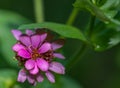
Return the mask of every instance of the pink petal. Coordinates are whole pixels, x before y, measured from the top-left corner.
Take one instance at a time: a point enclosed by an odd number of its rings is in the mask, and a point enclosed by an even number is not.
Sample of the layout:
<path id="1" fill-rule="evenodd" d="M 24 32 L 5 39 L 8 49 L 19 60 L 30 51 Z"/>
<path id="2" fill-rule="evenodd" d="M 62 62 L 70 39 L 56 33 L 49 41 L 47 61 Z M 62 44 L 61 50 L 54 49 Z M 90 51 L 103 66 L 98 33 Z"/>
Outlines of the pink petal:
<path id="1" fill-rule="evenodd" d="M 17 44 L 19 43 L 15 44 L 12 48 L 13 50 L 17 52 L 22 49 L 26 49 L 25 48 L 22 44 Z"/>
<path id="2" fill-rule="evenodd" d="M 53 56 L 61 59 L 65 59 L 65 58 L 62 54 L 58 53 L 54 53 Z"/>
<path id="3" fill-rule="evenodd" d="M 13 30 L 11 31 L 14 36 L 18 41 L 19 39 L 19 38 L 22 33 L 21 31 L 17 30 Z"/>
<path id="4" fill-rule="evenodd" d="M 23 69 L 22 68 L 19 72 L 17 80 L 19 82 L 23 82 L 21 83 L 25 82 L 26 78 L 27 78 L 26 73 L 27 72 Z"/>
<path id="5" fill-rule="evenodd" d="M 40 44 L 44 43 L 43 42 L 43 40 L 44 42 L 47 36 L 47 33 L 45 33 L 40 35 L 41 36 L 41 40 Z"/>
<path id="6" fill-rule="evenodd" d="M 31 38 L 32 45 L 35 49 L 36 48 L 39 46 L 41 40 L 41 36 L 39 35 L 33 35 Z"/>
<path id="7" fill-rule="evenodd" d="M 39 53 L 44 53 L 50 50 L 51 50 L 51 44 L 49 43 L 44 43 L 39 49 Z"/>
<path id="8" fill-rule="evenodd" d="M 28 47 L 32 46 L 31 45 L 31 41 L 29 36 L 20 36 L 20 42 L 27 46 Z"/>
<path id="9" fill-rule="evenodd" d="M 29 59 L 31 60 L 27 60 L 25 63 L 25 68 L 28 70 L 30 70 L 34 68 L 35 66 L 35 60 Z"/>
<path id="10" fill-rule="evenodd" d="M 35 79 L 33 75 L 29 75 L 28 74 L 27 79 L 30 84 L 34 84 L 35 83 Z"/>
<path id="11" fill-rule="evenodd" d="M 26 50 L 24 49 L 22 49 L 18 51 L 18 55 L 24 58 L 30 58 L 31 57 L 30 53 Z"/>
<path id="12" fill-rule="evenodd" d="M 55 83 L 55 79 L 53 74 L 50 72 L 46 72 L 45 74 L 48 79 L 51 83 Z"/>
<path id="13" fill-rule="evenodd" d="M 49 66 L 49 63 L 45 60 L 41 58 L 39 59 L 37 59 L 37 64 L 40 69 L 40 70 L 45 71 L 47 71 Z"/>
<path id="14" fill-rule="evenodd" d="M 36 80 L 39 82 L 43 82 L 44 79 L 42 75 L 39 74 L 39 76 L 38 74 Z"/>
<path id="15" fill-rule="evenodd" d="M 52 49 L 55 50 L 56 50 L 62 47 L 64 43 L 64 41 L 65 40 L 62 39 L 58 40 L 52 43 L 51 46 L 52 44 Z"/>
<path id="16" fill-rule="evenodd" d="M 35 64 L 35 66 L 31 71 L 30 69 L 30 73 L 34 75 L 38 73 L 39 71 L 38 66 L 37 68 L 37 64 Z"/>
<path id="17" fill-rule="evenodd" d="M 65 70 L 64 66 L 60 63 L 56 62 L 52 62 L 51 64 L 50 62 L 49 70 L 53 71 L 54 72 L 60 74 L 65 74 Z"/>
<path id="18" fill-rule="evenodd" d="M 28 30 L 27 28 L 26 33 L 26 34 L 30 36 L 35 33 L 31 30 Z"/>

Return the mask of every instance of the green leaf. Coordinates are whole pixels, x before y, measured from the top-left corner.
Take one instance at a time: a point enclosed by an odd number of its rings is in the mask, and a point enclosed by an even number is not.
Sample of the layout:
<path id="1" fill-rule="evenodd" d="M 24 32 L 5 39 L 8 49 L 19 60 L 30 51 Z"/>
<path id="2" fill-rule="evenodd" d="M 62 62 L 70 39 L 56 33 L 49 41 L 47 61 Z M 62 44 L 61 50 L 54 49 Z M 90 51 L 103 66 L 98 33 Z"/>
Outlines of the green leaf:
<path id="1" fill-rule="evenodd" d="M 102 10 L 100 10 L 97 6 L 93 4 L 88 0 L 76 0 L 75 4 L 74 2 L 74 7 L 76 8 L 85 9 L 89 11 L 94 15 L 95 15 L 103 21 L 107 21 L 108 23 L 109 20 L 105 15 Z"/>
<path id="2" fill-rule="evenodd" d="M 13 86 L 16 81 L 17 75 L 15 71 L 13 70 L 7 69 L 3 69 L 5 70 L 0 70 L 0 88 L 9 88 Z"/>
<path id="3" fill-rule="evenodd" d="M 80 30 L 74 27 L 62 24 L 49 22 L 43 22 L 45 23 L 40 23 L 28 24 L 20 26 L 18 29 L 29 29 L 42 28 L 46 28 L 50 29 L 50 30 L 55 32 L 64 37 L 69 38 L 73 38 L 78 39 L 84 41 L 86 41 L 86 39 L 82 33 L 83 32 L 79 31 Z"/>
<path id="4" fill-rule="evenodd" d="M 24 23 L 29 23 L 29 21 L 23 17 L 18 14 L 12 12 L 6 11 L 1 11 L 0 9 L 0 44 L 1 48 L 0 51 L 4 57 L 4 58 L 1 59 L 5 59 L 8 63 L 9 64 L 13 66 L 17 66 L 16 62 L 18 62 L 13 59 L 14 55 L 13 50 L 12 52 L 12 47 L 13 45 L 16 41 L 11 32 L 11 29 L 15 29 L 16 28 L 20 25 Z"/>
<path id="5" fill-rule="evenodd" d="M 108 49 L 120 43 L 120 32 L 118 28 L 118 26 L 111 24 L 105 25 L 107 24 L 101 23 L 99 22 L 94 29 L 91 39 L 93 45 L 96 51 L 103 51 Z"/>
<path id="6" fill-rule="evenodd" d="M 54 84 L 49 82 L 48 80 L 43 80 L 45 81 L 37 85 L 37 88 L 84 88 L 82 87 L 77 83 L 73 80 L 69 78 L 65 78 L 61 77 L 57 80 L 56 81 Z"/>
<path id="7" fill-rule="evenodd" d="M 99 0 L 91 0 L 93 1 L 87 0 L 76 0 L 76 3 L 75 1 L 74 6 L 75 8 L 84 9 L 88 10 L 90 12 L 101 20 L 105 22 L 110 22 L 120 25 L 120 22 L 113 21 L 116 20 L 114 18 L 118 11 L 119 11 L 118 6 L 120 5 L 120 1 L 118 0 L 106 0 L 104 3 L 103 1 L 101 6 L 100 7 L 97 3 L 101 1 Z"/>

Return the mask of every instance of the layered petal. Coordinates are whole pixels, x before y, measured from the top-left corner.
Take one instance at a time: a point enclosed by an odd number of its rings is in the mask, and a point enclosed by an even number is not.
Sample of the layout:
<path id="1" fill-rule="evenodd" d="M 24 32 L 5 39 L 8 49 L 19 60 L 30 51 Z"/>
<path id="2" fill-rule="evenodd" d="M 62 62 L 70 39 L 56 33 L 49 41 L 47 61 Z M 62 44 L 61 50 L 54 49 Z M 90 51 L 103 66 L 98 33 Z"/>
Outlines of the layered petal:
<path id="1" fill-rule="evenodd" d="M 53 56 L 57 58 L 64 59 L 66 58 L 61 54 L 59 53 L 54 53 Z"/>
<path id="2" fill-rule="evenodd" d="M 62 39 L 60 39 L 56 41 L 51 44 L 53 50 L 56 50 L 62 47 L 64 43 L 64 40 Z"/>
<path id="3" fill-rule="evenodd" d="M 26 61 L 25 64 L 25 68 L 28 70 L 30 70 L 34 68 L 35 66 L 35 60 L 30 59 Z"/>
<path id="4" fill-rule="evenodd" d="M 51 44 L 49 43 L 45 43 L 39 48 L 38 52 L 39 50 L 39 53 L 44 53 L 50 50 L 51 50 Z"/>
<path id="5" fill-rule="evenodd" d="M 22 49 L 26 49 L 24 48 L 26 47 L 21 44 L 18 43 L 16 44 L 12 47 L 13 50 L 17 52 Z"/>
<path id="6" fill-rule="evenodd" d="M 24 44 L 25 46 L 30 47 L 31 45 L 31 41 L 29 36 L 23 35 L 25 36 L 20 36 L 20 42 Z"/>
<path id="7" fill-rule="evenodd" d="M 27 28 L 26 33 L 26 34 L 30 36 L 34 34 L 35 33 L 31 30 L 28 30 Z"/>
<path id="8" fill-rule="evenodd" d="M 35 79 L 33 75 L 29 75 L 28 74 L 27 79 L 29 83 L 34 85 L 35 81 Z"/>
<path id="9" fill-rule="evenodd" d="M 38 66 L 37 68 L 37 64 L 34 65 L 36 66 L 32 69 L 30 71 L 31 74 L 36 75 L 39 71 Z"/>
<path id="10" fill-rule="evenodd" d="M 26 50 L 24 49 L 22 49 L 18 51 L 18 55 L 26 59 L 31 57 L 30 53 Z"/>
<path id="11" fill-rule="evenodd" d="M 19 38 L 22 33 L 21 31 L 17 30 L 13 30 L 11 31 L 14 36 L 18 41 L 19 39 Z"/>
<path id="12" fill-rule="evenodd" d="M 26 71 L 23 69 L 22 68 L 19 72 L 17 80 L 19 82 L 23 82 L 21 83 L 25 82 L 26 78 L 27 79 Z"/>
<path id="13" fill-rule="evenodd" d="M 48 79 L 51 83 L 55 83 L 55 79 L 54 75 L 50 72 L 46 72 L 45 74 Z"/>
<path id="14" fill-rule="evenodd" d="M 50 70 L 56 73 L 61 74 L 65 74 L 65 70 L 64 66 L 60 63 L 56 62 L 51 62 L 49 67 L 49 71 Z"/>
<path id="15" fill-rule="evenodd" d="M 40 74 L 36 76 L 38 77 L 35 79 L 39 82 L 43 82 L 44 79 L 42 75 Z"/>
<path id="16" fill-rule="evenodd" d="M 37 64 L 41 71 L 47 71 L 49 67 L 49 63 L 45 60 L 41 58 L 40 58 L 38 59 L 37 60 Z"/>
<path id="17" fill-rule="evenodd" d="M 31 37 L 32 46 L 35 48 L 37 48 L 39 45 L 41 40 L 41 36 L 39 35 L 34 35 L 32 36 Z"/>
<path id="18" fill-rule="evenodd" d="M 44 42 L 47 36 L 47 33 L 44 33 L 39 36 L 41 36 L 41 40 L 40 44 L 44 43 L 43 42 L 43 40 Z"/>

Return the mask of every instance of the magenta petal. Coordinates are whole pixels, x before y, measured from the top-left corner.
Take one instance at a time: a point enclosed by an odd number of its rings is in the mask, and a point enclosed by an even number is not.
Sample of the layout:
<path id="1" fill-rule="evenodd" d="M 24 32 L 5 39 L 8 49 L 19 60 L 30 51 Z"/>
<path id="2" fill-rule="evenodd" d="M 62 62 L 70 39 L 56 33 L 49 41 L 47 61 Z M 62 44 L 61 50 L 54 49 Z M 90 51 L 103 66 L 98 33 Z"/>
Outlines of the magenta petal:
<path id="1" fill-rule="evenodd" d="M 23 69 L 22 68 L 19 72 L 17 80 L 19 82 L 23 82 L 21 83 L 25 82 L 26 78 L 27 78 L 26 73 L 27 72 Z"/>
<path id="2" fill-rule="evenodd" d="M 27 79 L 30 84 L 34 84 L 35 83 L 35 79 L 33 75 L 29 75 L 28 74 Z"/>
<path id="3" fill-rule="evenodd" d="M 49 66 L 49 64 L 46 60 L 39 58 L 41 59 L 37 59 L 37 64 L 40 69 L 40 70 L 45 71 L 47 71 Z"/>
<path id="4" fill-rule="evenodd" d="M 46 38 L 47 36 L 47 33 L 42 34 L 40 35 L 41 37 L 41 41 L 40 43 L 41 45 Z"/>
<path id="5" fill-rule="evenodd" d="M 35 64 L 35 66 L 31 71 L 30 69 L 30 73 L 34 75 L 38 73 L 39 71 L 38 66 L 37 68 L 37 64 Z"/>
<path id="6" fill-rule="evenodd" d="M 31 45 L 31 41 L 29 36 L 20 36 L 20 42 L 27 46 L 28 47 L 32 46 Z"/>
<path id="7" fill-rule="evenodd" d="M 50 62 L 49 70 L 53 71 L 54 72 L 60 74 L 65 74 L 65 70 L 64 66 L 60 63 L 56 62 L 52 62 L 51 64 Z"/>
<path id="8" fill-rule="evenodd" d="M 30 58 L 31 57 L 30 53 L 26 50 L 24 49 L 22 49 L 18 51 L 18 55 L 24 58 Z"/>
<path id="9" fill-rule="evenodd" d="M 21 31 L 17 30 L 13 30 L 11 31 L 14 36 L 18 41 L 19 39 L 19 38 L 22 33 Z"/>
<path id="10" fill-rule="evenodd" d="M 53 50 L 56 50 L 62 47 L 64 43 L 64 40 L 62 39 L 60 39 L 56 41 L 51 44 Z"/>
<path id="11" fill-rule="evenodd" d="M 30 70 L 34 68 L 35 64 L 35 60 L 29 59 L 31 60 L 27 60 L 25 63 L 25 68 L 28 70 Z"/>
<path id="12" fill-rule="evenodd" d="M 31 38 L 32 45 L 35 49 L 36 48 L 39 46 L 41 40 L 40 37 L 42 36 L 38 35 L 33 35 Z"/>
<path id="13" fill-rule="evenodd" d="M 22 44 L 15 44 L 12 48 L 13 50 L 17 52 L 22 49 L 26 49 L 25 48 Z"/>
<path id="14" fill-rule="evenodd" d="M 42 75 L 39 74 L 39 76 L 38 74 L 36 80 L 39 82 L 43 82 L 44 79 Z"/>
<path id="15" fill-rule="evenodd" d="M 54 75 L 50 72 L 46 72 L 45 74 L 48 79 L 51 83 L 55 83 L 55 79 Z"/>
<path id="16" fill-rule="evenodd" d="M 62 54 L 58 53 L 54 53 L 53 56 L 61 59 L 65 59 L 65 58 Z"/>
<path id="17" fill-rule="evenodd" d="M 30 36 L 35 33 L 31 30 L 28 30 L 27 28 L 26 33 L 26 34 Z"/>
<path id="18" fill-rule="evenodd" d="M 49 43 L 44 43 L 39 49 L 39 53 L 44 53 L 50 50 L 51 50 L 51 44 Z"/>

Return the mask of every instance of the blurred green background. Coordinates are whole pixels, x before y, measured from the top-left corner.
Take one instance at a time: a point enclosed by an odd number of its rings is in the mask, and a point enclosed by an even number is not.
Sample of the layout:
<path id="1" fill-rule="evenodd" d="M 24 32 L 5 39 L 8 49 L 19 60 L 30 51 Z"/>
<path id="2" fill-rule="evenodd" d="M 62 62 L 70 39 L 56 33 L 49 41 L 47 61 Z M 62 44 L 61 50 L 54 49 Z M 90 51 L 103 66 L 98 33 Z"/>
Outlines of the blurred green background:
<path id="1" fill-rule="evenodd" d="M 0 88 L 13 88 L 13 84 L 15 88 L 28 88 L 28 83 L 27 83 L 23 85 L 18 83 L 14 84 L 13 78 L 9 78 L 15 76 L 18 71 L 20 68 L 17 67 L 17 61 L 13 59 L 14 54 L 13 53 L 11 49 L 11 47 L 15 42 L 15 40 L 10 32 L 11 29 L 15 29 L 16 28 L 20 25 L 26 23 L 34 23 L 35 21 L 34 11 L 33 0 L 0 0 L 0 49 L 0 77 Z M 71 69 L 66 75 L 78 83 L 76 84 L 83 86 L 80 88 L 120 88 L 120 45 L 118 45 L 114 47 L 113 48 L 103 52 L 97 52 L 93 51 L 90 47 L 88 50 L 78 63 L 73 67 Z M 60 23 L 66 23 L 67 20 L 71 12 L 73 7 L 72 5 L 75 0 L 43 0 L 44 2 L 44 7 L 45 21 L 50 21 Z M 66 42 L 64 49 L 64 53 L 66 57 L 65 61 L 69 60 L 69 59 L 73 53 L 77 50 L 77 48 L 81 46 L 81 42 L 77 40 L 71 39 L 67 39 Z M 84 30 L 84 29 L 88 23 L 90 17 L 90 13 L 83 11 L 79 13 L 79 14 L 74 25 L 75 26 Z M 8 78 L 7 76 L 8 74 L 4 74 L 9 72 L 9 76 Z M 49 86 L 47 87 L 44 88 L 54 88 Z M 68 82 L 68 85 L 70 85 L 70 82 Z M 23 87 L 19 87 L 20 84 Z M 64 87 L 66 88 L 70 88 L 70 87 Z M 75 86 L 71 87 L 72 88 L 75 88 L 73 87 Z M 9 80 L 13 79 L 12 80 L 12 81 Z M 80 87 L 75 87 L 78 88 Z"/>

